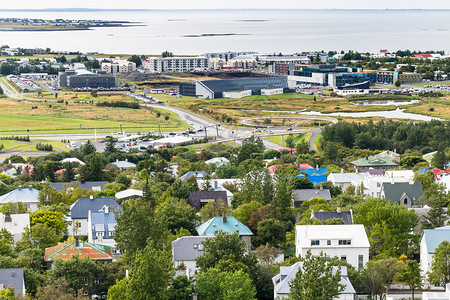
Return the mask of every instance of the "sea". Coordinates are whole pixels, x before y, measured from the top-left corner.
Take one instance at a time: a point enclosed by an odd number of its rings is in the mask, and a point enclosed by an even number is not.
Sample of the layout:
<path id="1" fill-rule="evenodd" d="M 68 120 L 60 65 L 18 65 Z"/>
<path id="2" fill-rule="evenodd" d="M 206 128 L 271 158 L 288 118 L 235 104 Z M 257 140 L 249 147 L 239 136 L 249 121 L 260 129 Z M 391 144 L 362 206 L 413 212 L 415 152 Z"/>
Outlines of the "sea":
<path id="1" fill-rule="evenodd" d="M 34 48 L 36 47 L 62 51 L 96 52 L 110 54 L 137 54 L 156 55 L 168 50 L 177 55 L 193 55 L 208 52 L 241 51 L 254 51 L 263 54 L 291 54 L 306 51 L 342 51 L 377 52 L 382 49 L 392 51 L 409 49 L 418 51 L 433 50 L 450 51 L 450 10 L 264 10 L 250 10 L 194 10 L 94 11 L 0 11 L 0 17 L 8 17 L 52 19 L 82 19 L 111 20 L 137 22 L 138 26 L 109 28 L 97 28 L 86 31 L 23 32 L 0 32 L 0 44 L 12 47 Z"/>

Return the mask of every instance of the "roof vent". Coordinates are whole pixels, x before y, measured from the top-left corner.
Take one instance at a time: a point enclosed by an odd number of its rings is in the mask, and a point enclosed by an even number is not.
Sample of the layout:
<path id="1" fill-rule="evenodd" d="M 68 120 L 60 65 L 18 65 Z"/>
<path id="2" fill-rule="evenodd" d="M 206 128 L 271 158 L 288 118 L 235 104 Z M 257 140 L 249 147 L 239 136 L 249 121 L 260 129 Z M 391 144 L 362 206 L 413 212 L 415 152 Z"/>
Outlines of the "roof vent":
<path id="1" fill-rule="evenodd" d="M 339 215 L 342 211 L 341 212 L 341 207 L 337 207 L 337 210 L 336 210 Z"/>
<path id="2" fill-rule="evenodd" d="M 22 186 L 20 184 L 18 187 L 19 192 L 20 191 L 22 190 Z"/>
<path id="3" fill-rule="evenodd" d="M 238 223 L 235 223 L 235 226 L 238 226 Z"/>
<path id="4" fill-rule="evenodd" d="M 213 227 L 215 227 L 215 224 L 212 224 Z"/>
<path id="5" fill-rule="evenodd" d="M 29 190 L 32 190 L 33 189 L 31 185 L 29 185 L 28 189 L 29 187 Z"/>

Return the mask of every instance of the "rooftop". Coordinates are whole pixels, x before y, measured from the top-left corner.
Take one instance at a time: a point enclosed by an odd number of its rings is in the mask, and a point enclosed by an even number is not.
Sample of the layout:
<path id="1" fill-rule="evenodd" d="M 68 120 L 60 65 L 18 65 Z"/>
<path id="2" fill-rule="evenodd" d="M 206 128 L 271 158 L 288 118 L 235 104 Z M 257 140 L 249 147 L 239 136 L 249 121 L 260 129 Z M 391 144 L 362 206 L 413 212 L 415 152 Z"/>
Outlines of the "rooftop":
<path id="1" fill-rule="evenodd" d="M 52 247 L 46 248 L 45 253 L 44 260 L 47 262 L 51 262 L 57 259 L 69 259 L 71 256 L 76 255 L 83 257 L 87 256 L 94 260 L 112 260 L 112 251 L 111 247 L 103 245 L 84 242 L 79 242 L 79 247 L 76 246 L 76 241 L 68 244 L 62 244 Z"/>
<path id="2" fill-rule="evenodd" d="M 39 193 L 39 190 L 35 189 L 30 186 L 27 188 L 22 188 L 22 186 L 19 186 L 18 188 L 2 196 L 0 196 L 0 204 L 9 203 L 15 203 L 19 202 L 26 203 L 39 203 L 38 197 Z"/>
<path id="3" fill-rule="evenodd" d="M 198 231 L 199 236 L 214 236 L 217 231 L 221 231 L 225 233 L 233 233 L 238 232 L 239 235 L 253 235 L 250 229 L 235 218 L 227 216 L 229 217 L 225 217 L 226 223 L 223 217 L 215 217 L 196 227 L 197 233 Z"/>
<path id="4" fill-rule="evenodd" d="M 353 247 L 351 248 L 360 247 L 370 247 L 366 232 L 364 226 L 360 224 L 354 224 L 350 225 L 296 225 L 296 241 L 302 248 L 307 247 L 305 248 L 315 247 L 311 245 L 311 240 L 351 240 L 351 245 L 345 246 L 338 246 L 341 247 Z"/>
<path id="5" fill-rule="evenodd" d="M 110 197 L 104 198 L 95 198 L 81 198 L 71 205 L 70 209 L 71 219 L 87 219 L 89 210 L 94 213 L 101 211 L 106 204 L 109 207 L 113 206 L 117 209 L 120 209 L 120 206 L 115 199 Z"/>
<path id="6" fill-rule="evenodd" d="M 351 164 L 352 164 L 358 167 L 365 167 L 384 166 L 397 166 L 397 164 L 390 159 L 385 157 L 379 157 L 369 156 L 367 157 L 361 158 L 351 162 Z"/>
<path id="7" fill-rule="evenodd" d="M 425 241 L 427 248 L 427 252 L 431 254 L 434 253 L 435 249 L 437 248 L 439 244 L 445 240 L 450 242 L 450 226 L 444 226 L 446 227 L 442 227 L 433 229 L 424 229 L 423 232 L 422 239 L 425 239 Z"/>

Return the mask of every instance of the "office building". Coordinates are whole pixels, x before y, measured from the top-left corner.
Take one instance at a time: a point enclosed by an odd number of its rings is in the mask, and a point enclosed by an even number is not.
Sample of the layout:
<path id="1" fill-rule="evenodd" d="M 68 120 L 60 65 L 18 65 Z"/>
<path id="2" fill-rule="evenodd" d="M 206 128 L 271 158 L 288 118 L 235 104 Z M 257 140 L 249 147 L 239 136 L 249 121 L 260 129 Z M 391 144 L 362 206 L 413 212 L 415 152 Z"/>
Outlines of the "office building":
<path id="1" fill-rule="evenodd" d="M 84 69 L 69 69 L 64 72 L 59 72 L 58 79 L 59 87 L 69 87 L 73 89 L 82 89 L 87 88 L 96 89 L 101 88 L 110 89 L 116 87 L 116 78 L 112 75 L 107 74 L 103 71 L 91 72 Z"/>

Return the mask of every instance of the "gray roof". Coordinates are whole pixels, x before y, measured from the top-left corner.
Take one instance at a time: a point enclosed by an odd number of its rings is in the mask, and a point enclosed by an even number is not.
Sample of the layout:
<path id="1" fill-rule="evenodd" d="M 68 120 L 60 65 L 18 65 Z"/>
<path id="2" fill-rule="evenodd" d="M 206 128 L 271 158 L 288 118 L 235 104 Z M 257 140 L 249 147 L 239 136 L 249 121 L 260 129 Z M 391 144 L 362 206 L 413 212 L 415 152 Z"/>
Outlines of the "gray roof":
<path id="1" fill-rule="evenodd" d="M 117 166 L 117 167 L 121 169 L 134 168 L 136 167 L 136 164 L 126 161 L 115 161 L 117 162 L 113 162 L 112 164 Z"/>
<path id="2" fill-rule="evenodd" d="M 203 247 L 202 242 L 211 237 L 205 236 L 184 236 L 179 238 L 172 242 L 172 252 L 174 261 L 193 261 L 199 256 L 203 255 Z"/>
<path id="3" fill-rule="evenodd" d="M 191 192 L 188 198 L 189 205 L 190 205 L 195 208 L 196 208 L 198 212 L 201 208 L 209 202 L 213 201 L 217 203 L 220 200 L 224 201 L 225 204 L 229 204 L 227 202 L 227 195 L 226 191 L 194 191 L 192 192 Z"/>
<path id="4" fill-rule="evenodd" d="M 220 93 L 226 91 L 253 90 L 267 89 L 276 88 L 288 88 L 287 77 L 255 77 L 251 78 L 230 79 L 220 80 L 213 80 L 199 81 L 205 86 L 215 93 Z"/>
<path id="5" fill-rule="evenodd" d="M 183 181 L 184 181 L 191 177 L 195 175 L 197 177 L 205 178 L 208 174 L 207 172 L 203 171 L 190 171 L 179 178 Z"/>
<path id="6" fill-rule="evenodd" d="M 30 186 L 27 188 L 22 188 L 20 185 L 19 188 L 12 191 L 2 196 L 0 196 L 0 204 L 9 203 L 15 203 L 19 202 L 26 203 L 39 203 L 38 197 L 39 193 L 39 190 L 35 189 Z"/>
<path id="7" fill-rule="evenodd" d="M 403 194 L 407 194 L 411 200 L 413 204 L 423 195 L 423 190 L 421 182 L 416 182 L 412 183 L 408 182 L 396 182 L 394 183 L 383 183 L 382 189 L 384 190 L 385 199 L 390 201 L 391 203 L 395 203 L 399 204 L 399 200 L 400 201 Z"/>
<path id="8" fill-rule="evenodd" d="M 142 197 L 143 195 L 143 191 L 134 189 L 126 189 L 128 190 L 121 191 L 116 193 L 115 196 L 118 199 L 128 199 L 133 197 L 134 198 Z"/>
<path id="9" fill-rule="evenodd" d="M 342 219 L 344 222 L 344 224 L 353 224 L 352 217 L 352 215 L 350 211 L 344 211 L 339 213 L 335 211 L 323 211 L 315 212 L 316 211 L 312 212 L 315 218 L 321 221 L 326 221 L 332 219 Z"/>
<path id="10" fill-rule="evenodd" d="M 328 175 L 328 177 L 332 176 L 333 177 L 335 182 L 340 183 L 350 182 L 355 181 L 363 181 L 367 174 L 363 173 L 332 173 Z"/>
<path id="11" fill-rule="evenodd" d="M 50 186 L 54 189 L 58 191 L 62 191 L 67 189 L 70 188 L 80 188 L 83 190 L 93 190 L 94 186 L 96 188 L 100 187 L 100 190 L 102 190 L 105 184 L 110 183 L 107 181 L 93 181 L 89 182 L 62 182 L 50 183 Z"/>
<path id="12" fill-rule="evenodd" d="M 331 200 L 331 195 L 329 189 L 302 189 L 298 190 L 293 190 L 293 197 L 294 205 L 295 207 L 299 207 L 304 201 L 307 201 L 316 198 L 320 198 L 329 201 Z"/>
<path id="13" fill-rule="evenodd" d="M 6 289 L 10 285 L 15 288 L 15 292 L 16 296 L 19 291 L 20 291 L 22 295 L 24 295 L 26 291 L 24 289 L 24 269 L 22 268 L 10 268 L 8 269 L 0 269 L 0 289 Z"/>
<path id="14" fill-rule="evenodd" d="M 95 213 L 99 212 L 105 205 L 109 206 L 113 206 L 117 209 L 120 209 L 120 205 L 116 201 L 114 198 L 109 197 L 107 198 L 92 198 L 94 199 L 86 198 L 81 198 L 71 205 L 70 209 L 71 219 L 88 219 L 88 211 Z"/>

